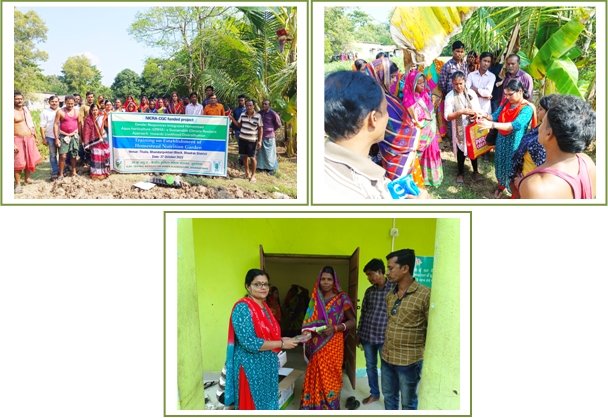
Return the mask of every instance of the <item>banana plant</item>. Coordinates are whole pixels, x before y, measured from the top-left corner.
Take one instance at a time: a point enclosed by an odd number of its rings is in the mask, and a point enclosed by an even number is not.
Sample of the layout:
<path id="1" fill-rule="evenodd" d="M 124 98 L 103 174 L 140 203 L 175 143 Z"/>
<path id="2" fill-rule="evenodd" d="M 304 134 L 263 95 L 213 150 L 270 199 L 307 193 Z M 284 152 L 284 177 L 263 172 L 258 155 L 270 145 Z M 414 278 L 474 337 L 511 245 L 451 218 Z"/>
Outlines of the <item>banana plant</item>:
<path id="1" fill-rule="evenodd" d="M 542 45 L 537 44 L 540 48 L 525 70 L 534 78 L 541 81 L 543 94 L 555 91 L 561 94 L 567 94 L 576 95 L 583 98 L 588 87 L 588 83 L 579 82 L 577 64 L 573 61 L 584 53 L 574 45 L 584 29 L 586 24 L 593 15 L 595 11 L 586 11 L 580 8 L 580 14 L 556 30 L 545 30 L 541 35 L 545 37 L 550 34 Z"/>

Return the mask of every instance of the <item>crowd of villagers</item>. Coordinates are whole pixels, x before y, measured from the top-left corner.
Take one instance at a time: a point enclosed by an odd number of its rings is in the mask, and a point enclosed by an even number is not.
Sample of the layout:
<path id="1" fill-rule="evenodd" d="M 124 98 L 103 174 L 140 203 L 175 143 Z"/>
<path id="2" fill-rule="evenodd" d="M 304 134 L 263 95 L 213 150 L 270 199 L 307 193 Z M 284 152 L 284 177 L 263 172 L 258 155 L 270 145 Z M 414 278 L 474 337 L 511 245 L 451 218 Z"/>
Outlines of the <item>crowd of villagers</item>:
<path id="1" fill-rule="evenodd" d="M 256 169 L 266 170 L 271 176 L 279 168 L 276 152 L 275 131 L 281 127 L 280 116 L 270 109 L 270 100 L 263 101 L 261 112 L 254 113 L 255 103 L 243 95 L 239 96 L 239 105 L 233 110 L 223 104 L 214 92 L 213 85 L 205 88 L 206 97 L 200 104 L 197 92 L 190 93 L 189 97 L 181 97 L 174 91 L 170 98 L 163 97 L 151 98 L 142 95 L 138 104 L 132 95 L 127 95 L 124 104 L 120 98 L 109 100 L 100 95 L 96 98 L 94 92 L 88 92 L 83 100 L 79 94 L 65 96 L 64 105 L 60 109 L 59 96 L 52 96 L 48 99 L 49 105 L 40 115 L 40 131 L 43 144 L 49 148 L 49 157 L 52 171 L 51 182 L 69 175 L 73 177 L 79 176 L 76 171 L 77 161 L 84 166 L 90 166 L 90 178 L 101 180 L 110 177 L 110 154 L 108 134 L 109 114 L 117 112 L 225 116 L 230 118 L 236 139 L 239 143 L 240 163 L 245 166 L 246 176 L 254 183 Z M 22 193 L 21 172 L 25 170 L 25 184 L 38 183 L 39 180 L 30 179 L 29 175 L 42 160 L 36 145 L 37 133 L 30 111 L 23 105 L 23 95 L 15 92 L 15 193 Z"/>
<path id="2" fill-rule="evenodd" d="M 502 50 L 479 53 L 471 51 L 465 56 L 465 45 L 457 40 L 452 46 L 453 57 L 445 63 L 437 59 L 428 67 L 413 65 L 404 73 L 381 51 L 371 63 L 359 58 L 353 63 L 352 70 L 372 77 L 382 88 L 388 104 L 389 119 L 383 140 L 371 147 L 369 157 L 385 169 L 388 180 L 394 180 L 410 174 L 420 189 L 439 186 L 444 178 L 439 142 L 444 141 L 458 162 L 458 171 L 454 179 L 456 184 L 464 184 L 464 162 L 469 157 L 473 170 L 474 180 L 479 184 L 484 180 L 478 170 L 478 159 L 468 153 L 466 143 L 466 129 L 474 124 L 489 131 L 486 140 L 493 147 L 495 175 L 498 182 L 494 197 L 501 198 L 505 189 L 511 193 L 512 198 L 519 198 L 518 184 L 529 174 L 544 173 L 540 167 L 548 161 L 546 150 L 539 141 L 539 126 L 554 102 L 561 101 L 566 106 L 578 108 L 580 114 L 590 115 L 579 123 L 593 127 L 593 132 L 572 146 L 560 144 L 560 151 L 578 155 L 573 161 L 574 176 L 563 171 L 555 175 L 569 184 L 582 183 L 581 187 L 572 185 L 575 195 L 578 188 L 587 189 L 586 198 L 592 198 L 591 183 L 586 168 L 594 163 L 582 153 L 595 137 L 595 112 L 581 100 L 568 96 L 554 94 L 542 97 L 538 107 L 533 104 L 533 78 L 520 68 L 520 57 L 516 54 L 509 55 L 504 63 L 497 63 Z M 580 164 L 583 180 L 575 178 Z M 590 166 L 591 177 L 594 177 L 595 168 Z M 483 154 L 484 163 L 488 161 L 488 153 Z"/>

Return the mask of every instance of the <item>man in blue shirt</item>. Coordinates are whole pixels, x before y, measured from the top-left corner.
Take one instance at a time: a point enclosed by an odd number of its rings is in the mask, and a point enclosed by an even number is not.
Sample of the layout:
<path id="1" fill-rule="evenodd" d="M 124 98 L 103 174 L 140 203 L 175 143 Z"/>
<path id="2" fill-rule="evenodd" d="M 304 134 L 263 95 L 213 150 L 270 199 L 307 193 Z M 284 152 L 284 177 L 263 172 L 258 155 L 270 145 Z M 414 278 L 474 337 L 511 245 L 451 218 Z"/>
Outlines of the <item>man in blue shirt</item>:
<path id="1" fill-rule="evenodd" d="M 385 267 L 383 261 L 379 259 L 372 259 L 363 269 L 369 280 L 372 286 L 367 289 L 362 303 L 361 312 L 357 333 L 356 340 L 357 345 L 361 344 L 363 348 L 365 356 L 368 381 L 371 393 L 369 397 L 363 399 L 363 404 L 368 405 L 380 399 L 380 392 L 378 378 L 378 356 L 381 352 L 384 343 L 386 327 L 388 322 L 388 318 L 386 306 L 386 295 L 393 289 L 395 285 L 389 282 L 385 277 Z"/>

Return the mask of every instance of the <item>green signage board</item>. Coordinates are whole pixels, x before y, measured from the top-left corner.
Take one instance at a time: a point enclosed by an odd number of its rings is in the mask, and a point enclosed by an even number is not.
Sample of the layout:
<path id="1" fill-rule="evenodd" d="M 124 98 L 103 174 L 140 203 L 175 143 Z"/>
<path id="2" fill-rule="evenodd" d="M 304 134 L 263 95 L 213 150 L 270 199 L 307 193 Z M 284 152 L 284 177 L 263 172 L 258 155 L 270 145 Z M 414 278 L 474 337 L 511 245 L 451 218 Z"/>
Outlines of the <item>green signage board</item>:
<path id="1" fill-rule="evenodd" d="M 220 176 L 227 176 L 227 165 L 229 122 L 227 117 L 212 116 L 128 113 L 110 112 L 109 129 L 112 169 L 122 173 L 150 172 L 181 173 Z"/>
<path id="2" fill-rule="evenodd" d="M 432 287 L 432 277 L 433 271 L 434 257 L 420 256 L 422 257 L 416 257 L 416 264 L 414 272 L 414 276 L 418 282 L 430 288 Z"/>

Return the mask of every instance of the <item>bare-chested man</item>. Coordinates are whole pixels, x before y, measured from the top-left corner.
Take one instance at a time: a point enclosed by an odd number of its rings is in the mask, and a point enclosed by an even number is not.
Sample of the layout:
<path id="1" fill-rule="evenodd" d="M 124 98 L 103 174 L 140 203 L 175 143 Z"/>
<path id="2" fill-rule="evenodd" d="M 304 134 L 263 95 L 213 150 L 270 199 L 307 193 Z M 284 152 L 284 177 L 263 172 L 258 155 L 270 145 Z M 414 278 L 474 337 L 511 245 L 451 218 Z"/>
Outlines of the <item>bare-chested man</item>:
<path id="1" fill-rule="evenodd" d="M 30 172 L 35 171 L 35 165 L 41 162 L 42 158 L 37 148 L 37 138 L 36 129 L 29 110 L 23 106 L 24 99 L 22 93 L 14 93 L 14 175 L 16 186 L 15 193 L 22 193 L 21 180 L 21 170 L 25 171 L 24 184 L 38 183 L 39 181 L 30 179 Z"/>
<path id="2" fill-rule="evenodd" d="M 65 109 L 59 109 L 55 118 L 54 129 L 54 134 L 57 148 L 59 149 L 59 179 L 63 179 L 63 172 L 66 162 L 66 157 L 69 152 L 71 157 L 70 161 L 72 169 L 72 177 L 77 176 L 76 167 L 79 145 L 80 145 L 78 131 L 79 131 L 78 120 L 79 112 L 74 108 L 75 100 L 73 95 L 69 95 L 65 97 Z"/>

